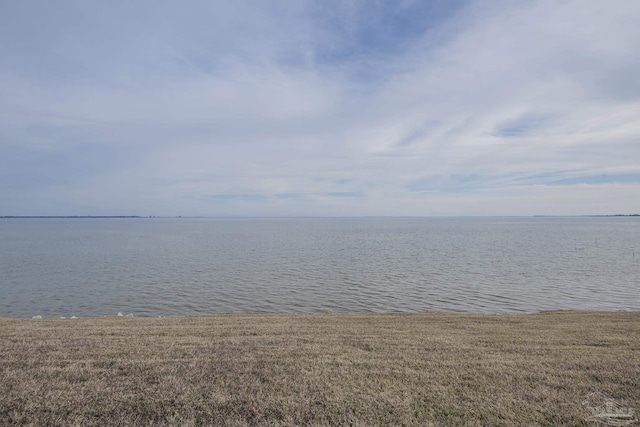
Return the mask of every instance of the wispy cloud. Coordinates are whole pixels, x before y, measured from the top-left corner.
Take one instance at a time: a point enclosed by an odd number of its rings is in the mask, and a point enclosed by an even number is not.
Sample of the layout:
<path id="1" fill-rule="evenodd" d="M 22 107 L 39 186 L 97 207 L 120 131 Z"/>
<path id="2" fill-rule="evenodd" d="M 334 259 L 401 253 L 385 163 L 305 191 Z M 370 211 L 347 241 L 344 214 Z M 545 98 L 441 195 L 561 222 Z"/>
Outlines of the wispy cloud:
<path id="1" fill-rule="evenodd" d="M 2 214 L 52 214 L 115 213 L 183 215 L 351 215 L 570 214 L 640 211 L 640 68 L 638 2 L 540 1 L 322 2 L 190 2 L 188 7 L 169 2 L 4 2 L 0 10 L 0 136 L 0 194 Z"/>

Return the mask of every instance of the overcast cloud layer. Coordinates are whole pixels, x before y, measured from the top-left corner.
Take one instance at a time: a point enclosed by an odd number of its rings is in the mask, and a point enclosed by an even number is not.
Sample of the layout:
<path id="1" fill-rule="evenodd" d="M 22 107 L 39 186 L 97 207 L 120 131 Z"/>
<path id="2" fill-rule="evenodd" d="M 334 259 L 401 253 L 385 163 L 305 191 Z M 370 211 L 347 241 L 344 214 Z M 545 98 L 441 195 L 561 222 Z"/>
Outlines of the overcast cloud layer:
<path id="1" fill-rule="evenodd" d="M 640 0 L 516 1 L 122 1 L 21 1 L 0 2 L 0 215 L 119 215 L 287 216 L 306 215 L 464 215 L 603 214 L 640 213 Z"/>

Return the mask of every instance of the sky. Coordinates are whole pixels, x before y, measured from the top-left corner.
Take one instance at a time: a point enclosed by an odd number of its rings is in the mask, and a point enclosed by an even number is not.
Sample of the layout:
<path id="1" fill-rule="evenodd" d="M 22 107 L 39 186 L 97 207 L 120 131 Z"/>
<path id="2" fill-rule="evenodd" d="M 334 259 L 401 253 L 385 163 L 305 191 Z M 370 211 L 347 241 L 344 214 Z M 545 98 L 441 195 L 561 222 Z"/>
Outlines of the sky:
<path id="1" fill-rule="evenodd" d="M 494 0 L 401 0 L 181 1 L 148 0 L 95 2 L 80 0 L 0 1 L 0 215 L 317 216 L 380 216 L 567 215 L 640 213 L 640 0 Z"/>

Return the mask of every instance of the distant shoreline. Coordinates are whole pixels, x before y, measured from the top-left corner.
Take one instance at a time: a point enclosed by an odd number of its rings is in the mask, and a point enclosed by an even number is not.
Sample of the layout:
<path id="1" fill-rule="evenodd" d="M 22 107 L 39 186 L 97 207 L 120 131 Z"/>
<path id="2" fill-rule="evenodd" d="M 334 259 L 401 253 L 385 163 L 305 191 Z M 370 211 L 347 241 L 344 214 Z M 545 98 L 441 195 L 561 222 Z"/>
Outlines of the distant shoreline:
<path id="1" fill-rule="evenodd" d="M 183 219 L 196 218 L 200 219 L 205 218 L 216 219 L 220 218 L 229 219 L 273 218 L 284 218 L 282 217 L 245 217 L 241 216 L 235 217 L 225 217 L 179 216 L 171 216 L 151 215 L 147 216 L 133 215 L 34 215 L 30 216 L 12 215 L 0 216 L 0 219 L 105 219 L 136 218 L 144 219 L 153 218 L 185 218 Z M 522 218 L 569 218 L 573 217 L 577 218 L 584 217 L 640 217 L 640 214 L 586 214 L 582 215 L 535 215 L 515 216 Z M 495 216 L 479 216 L 470 218 L 499 218 L 504 216 L 497 215 Z M 443 218 L 441 217 L 432 217 L 428 216 L 420 217 L 410 216 L 413 218 Z M 369 216 L 354 216 L 349 218 L 369 218 Z M 403 218 L 403 216 L 389 216 L 388 218 Z M 285 217 L 288 218 L 310 218 L 308 217 Z M 330 216 L 325 217 L 316 217 L 319 218 L 337 218 Z M 459 218 L 456 216 L 451 216 L 451 218 Z M 509 218 L 514 216 L 505 216 Z"/>
<path id="2" fill-rule="evenodd" d="M 69 219 L 84 219 L 97 218 L 95 219 L 102 218 L 148 218 L 150 217 L 134 216 L 128 216 L 124 215 L 118 216 L 106 216 L 108 215 L 100 216 L 85 216 L 81 215 L 67 216 L 51 216 L 43 215 L 41 216 L 0 216 L 0 219 L 41 219 L 46 218 Z"/>

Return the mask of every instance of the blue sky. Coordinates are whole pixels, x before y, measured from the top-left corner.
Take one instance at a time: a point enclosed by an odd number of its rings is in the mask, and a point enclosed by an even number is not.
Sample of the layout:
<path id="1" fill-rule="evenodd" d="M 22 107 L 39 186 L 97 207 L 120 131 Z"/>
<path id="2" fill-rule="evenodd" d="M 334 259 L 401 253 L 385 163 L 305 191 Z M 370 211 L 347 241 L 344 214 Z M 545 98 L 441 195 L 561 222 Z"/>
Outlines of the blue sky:
<path id="1" fill-rule="evenodd" d="M 554 215 L 640 213 L 640 4 L 637 0 L 517 1 L 186 1 L 26 1 L 0 2 L 0 215 L 163 215 L 226 216 L 387 215 Z"/>

